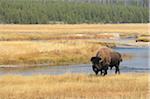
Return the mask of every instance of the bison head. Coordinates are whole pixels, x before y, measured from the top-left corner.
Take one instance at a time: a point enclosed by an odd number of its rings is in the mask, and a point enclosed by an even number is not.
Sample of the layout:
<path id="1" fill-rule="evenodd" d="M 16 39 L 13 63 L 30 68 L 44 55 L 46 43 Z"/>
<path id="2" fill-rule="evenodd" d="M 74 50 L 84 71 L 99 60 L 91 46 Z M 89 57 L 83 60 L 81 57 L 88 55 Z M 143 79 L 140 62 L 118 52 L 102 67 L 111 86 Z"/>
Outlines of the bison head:
<path id="1" fill-rule="evenodd" d="M 98 68 L 96 69 L 101 69 L 101 65 L 102 59 L 99 57 L 93 57 L 92 56 L 91 61 L 94 67 Z"/>

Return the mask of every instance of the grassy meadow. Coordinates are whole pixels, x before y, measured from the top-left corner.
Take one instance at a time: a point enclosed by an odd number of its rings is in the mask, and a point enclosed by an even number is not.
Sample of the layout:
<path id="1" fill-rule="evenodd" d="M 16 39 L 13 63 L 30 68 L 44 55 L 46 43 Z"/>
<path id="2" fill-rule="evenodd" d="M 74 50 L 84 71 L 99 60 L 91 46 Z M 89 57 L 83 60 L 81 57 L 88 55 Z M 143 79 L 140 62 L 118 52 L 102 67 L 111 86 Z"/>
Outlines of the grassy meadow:
<path id="1" fill-rule="evenodd" d="M 148 95 L 150 95 L 149 90 L 148 84 L 150 83 L 148 79 L 149 75 L 150 74 L 142 73 L 136 73 L 134 74 L 129 74 L 113 75 L 109 75 L 104 77 L 100 76 L 80 74 L 66 74 L 58 76 L 37 75 L 33 76 L 13 76 L 9 75 L 0 77 L 0 99 L 100 99 L 130 99 L 148 99 Z"/>
<path id="2" fill-rule="evenodd" d="M 43 32 L 50 33 L 81 33 L 85 32 L 83 33 L 92 32 L 114 32 L 131 33 L 143 33 L 147 32 L 148 34 L 148 30 L 149 24 L 140 24 L 136 23 L 138 24 L 58 24 L 50 25 L 52 24 L 46 25 L 42 24 L 32 25 L 28 24 L 28 25 L 6 24 L 1 24 L 0 27 L 0 32 L 18 33 L 21 32 L 40 32 L 45 33 Z"/>
<path id="3" fill-rule="evenodd" d="M 87 24 L 69 25 L 64 25 L 58 24 L 56 25 L 0 25 L 0 41 L 11 41 L 33 40 L 56 40 L 65 39 L 69 40 L 76 39 L 91 39 L 104 38 L 108 38 L 113 36 L 115 35 L 103 35 L 99 33 L 120 33 L 120 36 L 124 37 L 136 35 L 143 35 L 148 34 L 148 28 L 149 24 Z"/>
<path id="4" fill-rule="evenodd" d="M 138 34 L 143 35 L 147 35 L 148 31 L 148 24 L 92 24 L 64 25 L 59 24 L 55 25 L 9 25 L 5 24 L 7 25 L 0 25 L 0 64 L 3 65 L 17 65 L 22 66 L 26 64 L 28 64 L 26 66 L 30 64 L 42 64 L 57 65 L 76 64 L 85 63 L 89 63 L 90 57 L 94 55 L 100 46 L 115 46 L 115 44 L 94 43 L 93 41 L 96 39 L 102 38 L 106 38 L 108 39 L 115 36 L 115 33 L 120 33 L 120 36 L 126 37 L 127 36 Z M 129 58 L 133 57 L 130 55 L 122 55 L 128 58 Z M 107 33 L 106 35 L 100 34 L 102 33 Z"/>
<path id="5" fill-rule="evenodd" d="M 92 25 L 83 24 L 79 25 L 0 25 L 0 65 L 5 67 L 10 65 L 27 66 L 39 64 L 57 65 L 77 64 L 90 63 L 90 59 L 97 51 L 100 47 L 105 46 L 115 46 L 115 44 L 102 43 L 94 42 L 95 39 L 100 38 L 110 38 L 114 36 L 108 33 L 119 33 L 121 37 L 128 37 L 136 35 L 141 35 L 138 37 L 147 37 L 148 31 L 148 24 L 112 24 Z M 146 73 L 133 73 L 129 74 L 125 74 L 115 75 L 111 74 L 104 77 L 100 76 L 96 76 L 92 74 L 67 74 L 54 76 L 44 75 L 23 76 L 11 75 L 0 76 L 0 99 L 100 99 L 98 98 L 105 99 L 148 99 L 149 91 L 149 82 L 148 78 L 150 75 Z M 132 55 L 124 54 L 122 59 L 129 59 L 133 57 Z M 107 33 L 109 34 L 103 35 L 99 33 Z"/>
<path id="6" fill-rule="evenodd" d="M 100 45 L 81 41 L 72 41 L 62 40 L 56 41 L 58 40 L 55 40 L 51 41 L 40 41 L 42 42 L 34 41 L 1 41 L 0 44 L 0 52 L 1 50 L 0 57 L 1 55 L 0 62 L 2 64 L 40 64 L 59 65 L 67 64 L 84 63 L 88 63 L 90 59 L 90 56 L 94 55 L 96 50 L 100 47 Z"/>

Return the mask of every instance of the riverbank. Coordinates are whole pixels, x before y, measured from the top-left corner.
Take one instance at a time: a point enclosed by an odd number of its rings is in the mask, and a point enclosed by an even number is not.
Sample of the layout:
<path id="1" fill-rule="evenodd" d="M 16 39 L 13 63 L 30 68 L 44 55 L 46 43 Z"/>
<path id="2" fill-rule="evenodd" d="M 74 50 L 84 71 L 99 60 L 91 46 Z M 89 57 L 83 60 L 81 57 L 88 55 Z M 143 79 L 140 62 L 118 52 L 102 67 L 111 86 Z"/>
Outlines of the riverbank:
<path id="1" fill-rule="evenodd" d="M 147 37 L 148 29 L 148 25 L 150 24 L 86 24 L 66 25 L 58 24 L 56 25 L 0 25 L 0 67 L 14 67 L 18 66 L 23 67 L 27 67 L 38 66 L 42 64 L 46 64 L 46 66 L 67 65 L 74 64 L 89 64 L 91 56 L 94 56 L 98 49 L 103 46 L 112 47 L 122 46 L 129 47 L 142 47 L 148 46 L 149 42 L 142 43 L 144 42 L 134 42 L 136 41 L 136 37 L 140 35 L 143 35 Z M 135 56 L 133 56 L 129 54 L 125 54 L 122 58 L 129 59 Z M 128 41 L 121 40 L 125 38 L 134 38 L 134 40 L 127 39 Z"/>
<path id="2" fill-rule="evenodd" d="M 97 51 L 101 45 L 99 44 L 89 43 L 85 41 L 80 40 L 76 41 L 72 40 L 68 41 L 69 40 L 54 40 L 52 41 L 35 41 L 37 42 L 29 41 L 6 41 L 0 42 L 0 64 L 3 65 L 17 65 L 15 64 L 22 66 L 22 65 L 26 66 L 35 64 L 40 64 L 59 65 L 76 64 L 85 63 L 89 63 L 90 57 L 94 55 L 95 55 L 95 51 Z"/>
<path id="3" fill-rule="evenodd" d="M 62 65 L 81 64 L 89 64 L 91 56 L 94 56 L 99 48 L 105 46 L 105 45 L 110 46 L 114 45 L 112 44 L 93 43 L 85 40 L 54 40 L 52 41 L 1 41 L 0 44 L 0 67 L 28 67 L 55 66 Z M 135 56 L 127 53 L 126 54 L 122 54 L 124 60 L 126 60 L 130 59 L 134 57 Z"/>
<path id="4" fill-rule="evenodd" d="M 27 99 L 56 98 L 63 99 L 70 98 L 68 99 L 81 98 L 87 98 L 85 99 L 97 98 L 101 97 L 101 99 L 111 98 L 112 99 L 125 99 L 123 98 L 132 99 L 144 99 L 148 98 L 149 90 L 149 85 L 148 87 L 149 82 L 148 77 L 150 77 L 150 75 L 146 73 L 132 73 L 130 74 L 112 75 L 108 75 L 104 77 L 100 76 L 80 74 L 66 74 L 58 76 L 39 75 L 33 76 L 5 76 L 1 76 L 0 79 L 0 98 L 7 99 L 13 98 L 18 99 Z"/>

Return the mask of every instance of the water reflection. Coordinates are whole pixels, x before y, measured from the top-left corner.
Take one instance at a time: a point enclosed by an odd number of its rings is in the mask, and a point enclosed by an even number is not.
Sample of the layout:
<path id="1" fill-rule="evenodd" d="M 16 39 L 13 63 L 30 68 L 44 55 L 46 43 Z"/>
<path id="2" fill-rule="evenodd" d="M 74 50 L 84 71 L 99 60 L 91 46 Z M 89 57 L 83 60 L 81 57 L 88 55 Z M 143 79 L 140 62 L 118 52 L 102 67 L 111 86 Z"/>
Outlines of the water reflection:
<path id="1" fill-rule="evenodd" d="M 149 58 L 149 48 L 115 48 L 117 49 L 113 49 L 123 54 L 124 53 L 132 54 L 135 56 L 129 60 L 123 61 L 121 64 L 121 65 L 129 67 L 138 68 L 150 68 L 149 63 L 150 59 Z"/>

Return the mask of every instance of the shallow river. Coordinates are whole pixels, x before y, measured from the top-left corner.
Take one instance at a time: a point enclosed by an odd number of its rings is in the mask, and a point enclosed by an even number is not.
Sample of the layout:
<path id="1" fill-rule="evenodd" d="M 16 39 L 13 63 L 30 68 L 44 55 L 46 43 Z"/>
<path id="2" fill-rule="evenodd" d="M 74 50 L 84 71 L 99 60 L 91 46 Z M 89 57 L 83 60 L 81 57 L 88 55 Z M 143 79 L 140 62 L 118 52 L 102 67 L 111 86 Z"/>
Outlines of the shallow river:
<path id="1" fill-rule="evenodd" d="M 56 75 L 68 73 L 79 73 L 94 74 L 93 70 L 92 72 L 91 64 L 82 64 L 78 65 L 64 66 L 50 66 L 44 67 L 28 68 L 0 68 L 0 75 L 6 75 L 10 74 L 17 75 L 35 75 L 39 74 L 52 75 Z M 113 50 L 115 50 L 123 54 L 124 53 L 132 54 L 134 57 L 130 59 L 125 61 L 125 59 L 120 65 L 120 72 L 122 73 L 139 72 L 141 73 L 146 72 L 150 72 L 150 66 L 149 62 L 150 60 L 148 56 L 149 56 L 149 49 L 147 48 L 116 48 Z M 112 70 L 108 70 L 108 74 L 111 74 L 115 72 L 115 68 Z"/>

